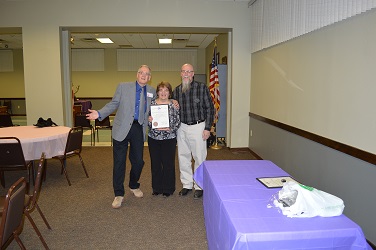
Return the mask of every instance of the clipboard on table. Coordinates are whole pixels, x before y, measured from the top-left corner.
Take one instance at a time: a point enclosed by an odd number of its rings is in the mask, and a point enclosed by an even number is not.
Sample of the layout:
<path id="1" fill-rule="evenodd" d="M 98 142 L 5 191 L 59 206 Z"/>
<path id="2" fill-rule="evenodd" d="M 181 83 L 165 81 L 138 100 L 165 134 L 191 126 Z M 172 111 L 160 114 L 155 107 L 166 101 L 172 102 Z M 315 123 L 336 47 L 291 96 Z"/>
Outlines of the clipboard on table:
<path id="1" fill-rule="evenodd" d="M 265 187 L 270 188 L 279 188 L 283 187 L 283 184 L 290 181 L 298 183 L 295 179 L 290 176 L 279 176 L 275 177 L 262 177 L 256 178 L 258 181 L 262 183 Z"/>

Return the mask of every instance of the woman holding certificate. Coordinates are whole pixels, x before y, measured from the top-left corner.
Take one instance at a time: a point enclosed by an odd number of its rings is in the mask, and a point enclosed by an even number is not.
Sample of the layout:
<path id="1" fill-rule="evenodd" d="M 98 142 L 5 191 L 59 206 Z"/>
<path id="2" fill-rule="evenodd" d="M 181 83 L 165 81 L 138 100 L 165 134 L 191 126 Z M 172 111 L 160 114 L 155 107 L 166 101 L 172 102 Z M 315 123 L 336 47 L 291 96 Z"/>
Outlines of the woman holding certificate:
<path id="1" fill-rule="evenodd" d="M 177 139 L 176 141 L 177 130 L 180 126 L 179 110 L 174 105 L 171 99 L 172 88 L 169 82 L 160 82 L 156 89 L 157 98 L 151 101 L 151 104 L 149 120 L 149 125 L 148 144 L 151 161 L 152 183 L 153 192 L 152 195 L 156 196 L 161 194 L 165 197 L 168 197 L 174 193 L 175 189 L 175 156 Z"/>

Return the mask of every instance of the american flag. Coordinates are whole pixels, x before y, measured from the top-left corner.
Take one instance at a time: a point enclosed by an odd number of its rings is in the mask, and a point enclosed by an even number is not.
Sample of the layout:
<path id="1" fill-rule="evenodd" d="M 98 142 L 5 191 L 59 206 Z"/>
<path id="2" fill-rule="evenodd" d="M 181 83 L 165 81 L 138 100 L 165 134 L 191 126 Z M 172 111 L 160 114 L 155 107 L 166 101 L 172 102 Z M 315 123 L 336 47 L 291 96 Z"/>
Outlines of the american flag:
<path id="1" fill-rule="evenodd" d="M 220 94 L 219 87 L 218 72 L 218 68 L 217 64 L 218 64 L 216 55 L 217 47 L 215 43 L 214 49 L 210 72 L 210 83 L 209 88 L 210 92 L 214 105 L 215 111 L 216 109 L 214 123 L 216 124 L 218 120 L 218 113 L 220 109 Z"/>

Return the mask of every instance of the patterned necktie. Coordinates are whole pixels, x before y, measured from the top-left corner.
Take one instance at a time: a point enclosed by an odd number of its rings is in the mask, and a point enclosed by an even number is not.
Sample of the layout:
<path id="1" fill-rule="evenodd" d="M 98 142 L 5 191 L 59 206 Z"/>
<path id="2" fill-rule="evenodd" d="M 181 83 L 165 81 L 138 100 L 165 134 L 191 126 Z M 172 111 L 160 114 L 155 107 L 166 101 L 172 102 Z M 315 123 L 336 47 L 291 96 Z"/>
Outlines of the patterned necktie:
<path id="1" fill-rule="evenodd" d="M 140 97 L 139 114 L 138 121 L 140 125 L 142 125 L 144 121 L 145 107 L 145 100 L 144 91 L 144 87 L 142 87 L 141 90 Z"/>

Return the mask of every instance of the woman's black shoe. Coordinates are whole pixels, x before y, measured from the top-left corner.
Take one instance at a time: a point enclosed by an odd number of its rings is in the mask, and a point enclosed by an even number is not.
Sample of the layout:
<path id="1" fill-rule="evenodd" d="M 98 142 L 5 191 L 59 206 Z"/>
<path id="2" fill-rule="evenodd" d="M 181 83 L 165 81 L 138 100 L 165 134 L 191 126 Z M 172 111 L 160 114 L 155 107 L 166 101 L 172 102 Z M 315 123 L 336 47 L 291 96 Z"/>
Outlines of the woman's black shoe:
<path id="1" fill-rule="evenodd" d="M 163 196 L 167 198 L 168 197 L 172 194 L 168 193 L 163 193 Z"/>
<path id="2" fill-rule="evenodd" d="M 152 194 L 153 196 L 157 196 L 161 193 L 157 192 L 153 192 Z"/>

